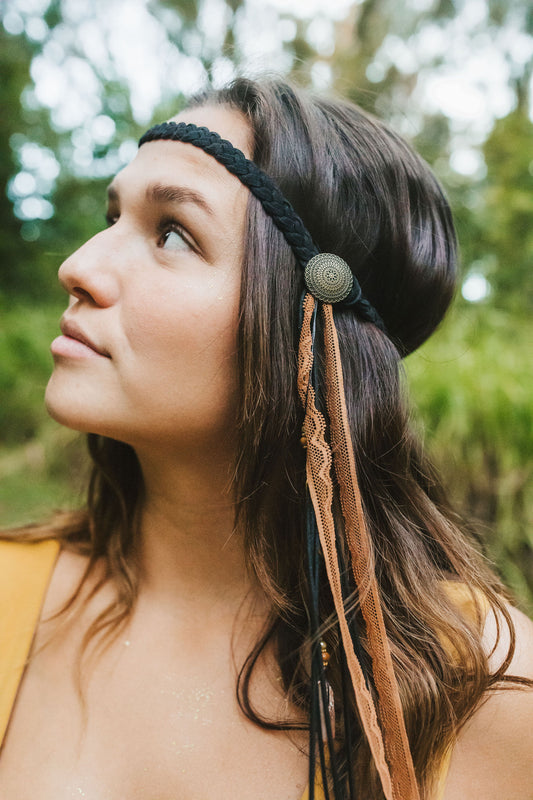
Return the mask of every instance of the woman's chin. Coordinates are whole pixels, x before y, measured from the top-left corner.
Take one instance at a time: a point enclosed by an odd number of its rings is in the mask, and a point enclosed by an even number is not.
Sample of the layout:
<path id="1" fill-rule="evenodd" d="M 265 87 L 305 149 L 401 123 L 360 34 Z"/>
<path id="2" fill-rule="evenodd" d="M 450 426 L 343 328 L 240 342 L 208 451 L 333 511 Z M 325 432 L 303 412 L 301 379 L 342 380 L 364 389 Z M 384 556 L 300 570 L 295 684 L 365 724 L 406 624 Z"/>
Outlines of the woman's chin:
<path id="1" fill-rule="evenodd" d="M 83 433 L 95 432 L 94 427 L 95 420 L 91 418 L 90 410 L 85 405 L 78 402 L 73 392 L 67 392 L 63 388 L 58 386 L 52 374 L 46 389 L 44 400 L 46 409 L 50 417 L 60 424 L 64 426 Z"/>

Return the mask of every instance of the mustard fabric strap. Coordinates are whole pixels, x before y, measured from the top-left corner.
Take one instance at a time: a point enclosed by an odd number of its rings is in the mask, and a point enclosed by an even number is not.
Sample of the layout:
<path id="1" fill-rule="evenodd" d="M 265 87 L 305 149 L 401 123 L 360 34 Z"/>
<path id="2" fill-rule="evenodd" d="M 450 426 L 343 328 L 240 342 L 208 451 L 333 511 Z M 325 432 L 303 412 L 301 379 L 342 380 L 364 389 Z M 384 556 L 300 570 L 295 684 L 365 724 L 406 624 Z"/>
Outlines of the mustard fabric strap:
<path id="1" fill-rule="evenodd" d="M 453 604 L 457 606 L 463 617 L 472 621 L 476 619 L 478 608 L 481 615 L 482 624 L 490 608 L 489 602 L 486 596 L 478 589 L 472 589 L 464 583 L 458 581 L 444 580 L 442 585 L 446 593 Z"/>
<path id="2" fill-rule="evenodd" d="M 60 547 L 59 542 L 52 539 L 34 543 L 7 541 L 0 541 L 0 747 L 5 735 L 12 709 L 27 661 L 48 584 Z"/>

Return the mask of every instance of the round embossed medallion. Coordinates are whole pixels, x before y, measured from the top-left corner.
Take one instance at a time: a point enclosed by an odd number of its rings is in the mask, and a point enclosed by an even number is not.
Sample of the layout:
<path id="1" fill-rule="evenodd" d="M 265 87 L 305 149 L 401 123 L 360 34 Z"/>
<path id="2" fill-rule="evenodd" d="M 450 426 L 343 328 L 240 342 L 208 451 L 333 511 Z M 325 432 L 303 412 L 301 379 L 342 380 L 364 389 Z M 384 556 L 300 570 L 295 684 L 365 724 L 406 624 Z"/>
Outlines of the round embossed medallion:
<path id="1" fill-rule="evenodd" d="M 341 257 L 328 253 L 319 253 L 310 260 L 305 269 L 305 283 L 310 293 L 319 300 L 329 303 L 336 303 L 342 301 L 349 295 L 353 285 L 353 276 L 347 263 Z"/>

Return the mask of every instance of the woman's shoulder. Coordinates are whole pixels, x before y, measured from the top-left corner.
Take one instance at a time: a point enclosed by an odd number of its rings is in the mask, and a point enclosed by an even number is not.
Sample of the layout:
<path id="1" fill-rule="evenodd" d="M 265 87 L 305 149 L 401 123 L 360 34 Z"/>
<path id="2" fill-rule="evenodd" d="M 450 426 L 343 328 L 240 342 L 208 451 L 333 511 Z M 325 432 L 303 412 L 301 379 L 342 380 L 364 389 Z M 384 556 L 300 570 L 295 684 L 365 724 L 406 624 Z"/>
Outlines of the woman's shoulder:
<path id="1" fill-rule="evenodd" d="M 466 796 L 471 800 L 533 800 L 533 688 L 509 683 L 504 687 L 491 690 L 484 701 L 461 730 L 454 748 L 443 800 L 462 800 Z M 508 610 L 515 630 L 515 648 L 512 660 L 506 671 L 506 675 L 533 680 L 533 622 L 519 610 L 509 605 Z M 485 645 L 492 669 L 498 668 L 504 662 L 510 643 L 509 629 L 504 620 L 489 609 L 486 618 L 484 636 Z"/>

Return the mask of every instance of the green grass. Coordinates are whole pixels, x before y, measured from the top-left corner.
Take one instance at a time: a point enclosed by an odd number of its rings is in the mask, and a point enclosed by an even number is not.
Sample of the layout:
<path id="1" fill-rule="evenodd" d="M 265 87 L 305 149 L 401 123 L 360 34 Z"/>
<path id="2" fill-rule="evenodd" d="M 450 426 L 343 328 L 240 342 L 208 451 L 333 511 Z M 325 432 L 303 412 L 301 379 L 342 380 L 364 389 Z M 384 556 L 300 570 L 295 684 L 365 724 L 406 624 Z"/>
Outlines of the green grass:
<path id="1" fill-rule="evenodd" d="M 44 392 L 53 364 L 49 349 L 51 340 L 59 333 L 59 320 L 65 306 L 29 306 L 18 304 L 2 312 L 0 324 L 0 525 L 4 526 L 36 520 L 48 516 L 53 508 L 75 505 L 79 500 L 80 473 L 83 460 L 83 451 L 78 435 L 64 429 L 49 419 L 44 406 Z"/>
<path id="2" fill-rule="evenodd" d="M 83 503 L 83 487 L 86 468 L 85 447 L 83 437 L 60 426 L 50 420 L 44 420 L 38 437 L 17 446 L 0 446 L 0 527 L 26 523 L 47 518 L 54 509 L 75 507 Z"/>
<path id="3" fill-rule="evenodd" d="M 50 306 L 33 306 L 15 305 L 3 311 L 0 320 L 0 442 L 3 446 L 29 441 L 37 436 L 46 416 L 43 404 L 44 392 L 53 364 L 49 349 L 52 339 L 59 334 L 59 320 L 64 307 Z"/>
<path id="4" fill-rule="evenodd" d="M 443 329 L 405 363 L 417 408 L 416 422 L 455 502 L 468 518 L 477 520 L 490 557 L 495 560 L 505 581 L 533 611 L 533 370 L 531 354 L 533 339 L 533 321 L 485 306 L 474 308 L 458 308 L 452 313 Z"/>

